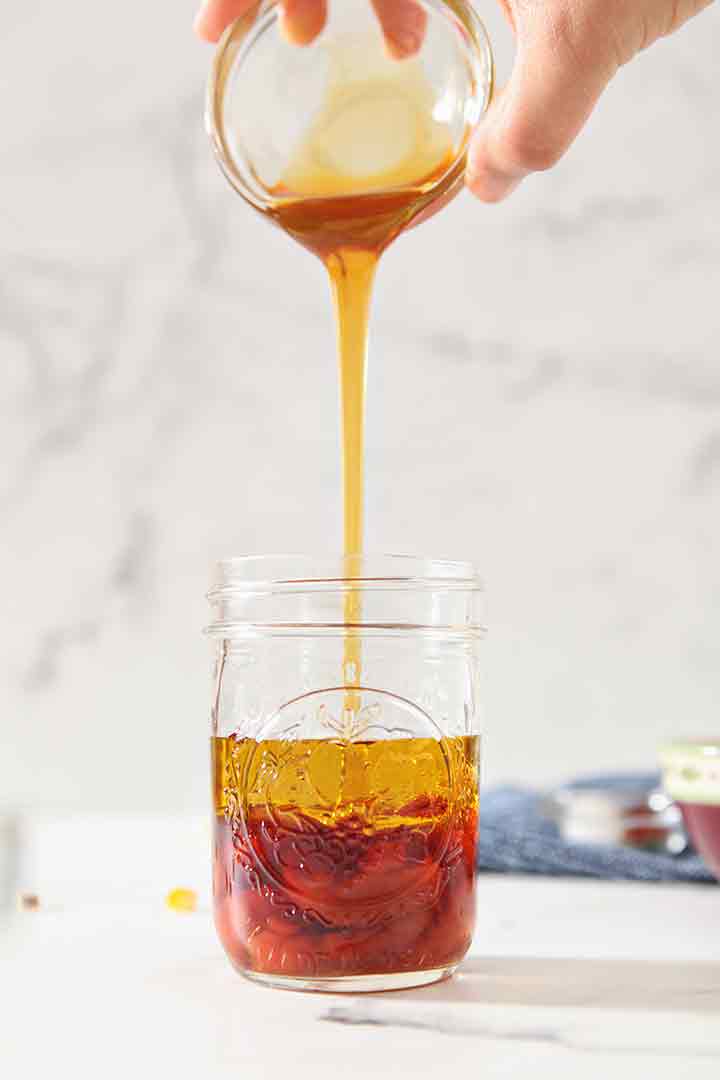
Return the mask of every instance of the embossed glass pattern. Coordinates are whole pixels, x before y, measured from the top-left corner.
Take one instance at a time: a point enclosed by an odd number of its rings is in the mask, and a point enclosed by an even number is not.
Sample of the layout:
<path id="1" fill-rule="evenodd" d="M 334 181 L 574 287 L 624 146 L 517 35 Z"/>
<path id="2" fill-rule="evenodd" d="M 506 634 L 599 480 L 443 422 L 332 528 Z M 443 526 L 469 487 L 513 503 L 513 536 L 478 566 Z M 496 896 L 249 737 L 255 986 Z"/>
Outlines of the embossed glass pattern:
<path id="1" fill-rule="evenodd" d="M 216 618 L 210 630 L 217 640 L 212 712 L 214 828 L 214 907 L 219 936 L 233 964 L 244 974 L 271 984 L 307 989 L 387 989 L 431 982 L 452 972 L 471 943 L 475 908 L 474 868 L 478 818 L 480 585 L 470 565 L 387 556 L 321 560 L 298 557 L 231 560 L 219 566 L 210 596 Z M 354 595 L 358 621 L 349 627 L 344 621 L 348 593 Z"/>

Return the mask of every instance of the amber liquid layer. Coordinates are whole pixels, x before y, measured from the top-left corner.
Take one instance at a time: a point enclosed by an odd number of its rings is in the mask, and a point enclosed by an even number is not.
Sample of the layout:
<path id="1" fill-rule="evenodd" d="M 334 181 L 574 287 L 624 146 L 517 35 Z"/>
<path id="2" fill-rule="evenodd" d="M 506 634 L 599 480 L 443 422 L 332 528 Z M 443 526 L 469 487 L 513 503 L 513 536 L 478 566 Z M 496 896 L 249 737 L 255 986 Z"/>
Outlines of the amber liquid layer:
<path id="1" fill-rule="evenodd" d="M 326 978 L 430 970 L 456 965 L 469 948 L 475 917 L 474 873 L 478 815 L 478 739 L 471 737 L 390 740 L 352 743 L 314 740 L 258 742 L 233 737 L 212 739 L 215 808 L 214 891 L 216 925 L 226 951 L 238 969 L 269 975 Z"/>

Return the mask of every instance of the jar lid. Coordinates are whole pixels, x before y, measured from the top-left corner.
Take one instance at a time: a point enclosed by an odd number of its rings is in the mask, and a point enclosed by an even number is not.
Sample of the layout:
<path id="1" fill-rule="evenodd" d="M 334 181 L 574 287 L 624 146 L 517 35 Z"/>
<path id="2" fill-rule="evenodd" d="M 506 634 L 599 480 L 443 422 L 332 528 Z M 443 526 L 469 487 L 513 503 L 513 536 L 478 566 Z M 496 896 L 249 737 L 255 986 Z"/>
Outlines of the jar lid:
<path id="1" fill-rule="evenodd" d="M 720 805 L 720 738 L 675 740 L 660 747 L 659 757 L 663 770 L 663 783 L 665 789 L 671 797 L 681 802 Z"/>

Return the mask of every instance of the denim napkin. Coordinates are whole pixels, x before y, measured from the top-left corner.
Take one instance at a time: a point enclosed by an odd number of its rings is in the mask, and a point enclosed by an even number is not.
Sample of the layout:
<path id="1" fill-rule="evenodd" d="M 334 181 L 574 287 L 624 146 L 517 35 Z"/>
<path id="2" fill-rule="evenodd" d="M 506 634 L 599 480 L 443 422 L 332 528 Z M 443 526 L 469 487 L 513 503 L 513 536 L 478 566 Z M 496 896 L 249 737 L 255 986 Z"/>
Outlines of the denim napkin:
<path id="1" fill-rule="evenodd" d="M 714 879 L 699 857 L 691 851 L 676 856 L 613 845 L 588 844 L 568 841 L 563 838 L 554 822 L 542 812 L 543 795 L 536 791 L 511 787 L 496 787 L 482 793 L 478 867 L 480 871 L 573 875 L 612 879 L 713 883 Z M 627 774 L 613 778 L 602 777 L 603 783 L 616 781 L 618 786 L 625 786 L 629 779 Z"/>

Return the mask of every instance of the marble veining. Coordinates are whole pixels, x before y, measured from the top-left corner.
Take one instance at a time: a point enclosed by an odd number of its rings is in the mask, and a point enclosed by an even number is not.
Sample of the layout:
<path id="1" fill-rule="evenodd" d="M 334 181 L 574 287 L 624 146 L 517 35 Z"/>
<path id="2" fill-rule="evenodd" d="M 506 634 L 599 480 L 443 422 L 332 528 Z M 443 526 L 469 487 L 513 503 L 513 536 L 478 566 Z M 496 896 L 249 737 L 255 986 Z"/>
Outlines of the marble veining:
<path id="1" fill-rule="evenodd" d="M 449 1010 L 429 1014 L 419 1018 L 409 1009 L 402 1014 L 374 1003 L 356 1004 L 349 1006 L 332 1006 L 320 1019 L 330 1023 L 387 1028 L 404 1028 L 412 1030 L 429 1031 L 452 1036 L 469 1036 L 475 1039 L 511 1044 L 515 1043 L 546 1044 L 564 1049 L 592 1054 L 652 1057 L 661 1055 L 681 1058 L 685 1063 L 694 1059 L 720 1059 L 720 1041 L 713 1047 L 699 1047 L 695 1042 L 661 1047 L 655 1042 L 613 1045 L 611 1036 L 606 1035 L 588 1040 L 566 1031 L 553 1028 L 493 1027 Z"/>
<path id="2" fill-rule="evenodd" d="M 559 1032 L 549 1029 L 530 1029 L 511 1030 L 493 1029 L 449 1012 L 438 1012 L 419 1018 L 410 1014 L 397 1015 L 397 1010 L 387 1010 L 374 1003 L 362 1005 L 356 1003 L 350 1006 L 332 1006 L 319 1019 L 331 1023 L 383 1027 L 395 1026 L 413 1029 L 435 1031 L 442 1034 L 471 1035 L 479 1037 L 515 1041 L 543 1042 L 559 1045 L 569 1045 Z"/>

